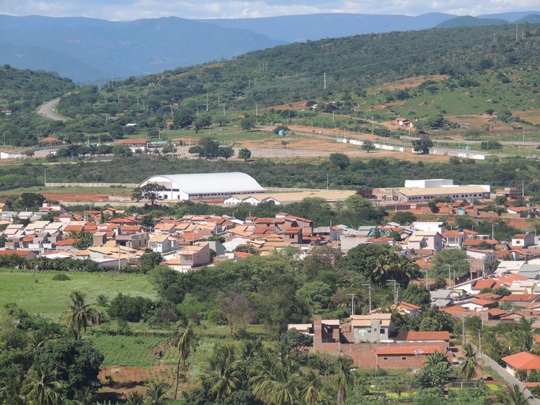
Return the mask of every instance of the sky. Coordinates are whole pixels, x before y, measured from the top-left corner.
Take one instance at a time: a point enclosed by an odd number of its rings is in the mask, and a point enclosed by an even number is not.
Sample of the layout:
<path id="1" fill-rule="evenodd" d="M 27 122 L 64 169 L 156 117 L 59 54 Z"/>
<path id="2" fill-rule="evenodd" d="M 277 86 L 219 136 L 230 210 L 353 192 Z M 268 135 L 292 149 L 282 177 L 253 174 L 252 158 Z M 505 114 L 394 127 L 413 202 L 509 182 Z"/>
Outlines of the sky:
<path id="1" fill-rule="evenodd" d="M 88 17 L 119 21 L 127 21 L 148 18 L 168 17 L 173 16 L 191 19 L 226 18 L 248 18 L 303 14 L 327 13 L 390 14 L 403 14 L 413 16 L 431 12 L 443 12 L 458 15 L 476 15 L 518 11 L 540 11 L 540 0 L 422 0 L 364 0 L 360 1 L 344 0 L 239 0 L 235 1 L 225 0 L 0 0 L 0 13 L 17 16 L 34 15 L 57 17 Z"/>

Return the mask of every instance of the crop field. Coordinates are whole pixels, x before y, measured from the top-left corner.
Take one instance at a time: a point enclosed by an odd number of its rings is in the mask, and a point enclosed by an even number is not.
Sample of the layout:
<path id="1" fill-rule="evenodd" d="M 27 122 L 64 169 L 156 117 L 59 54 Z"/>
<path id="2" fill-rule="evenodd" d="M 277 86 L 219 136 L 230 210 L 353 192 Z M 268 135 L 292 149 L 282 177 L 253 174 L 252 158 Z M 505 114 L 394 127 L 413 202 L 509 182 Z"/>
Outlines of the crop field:
<path id="1" fill-rule="evenodd" d="M 44 271 L 37 274 L 32 271 L 10 270 L 1 270 L 0 275 L 0 306 L 14 301 L 22 308 L 33 314 L 40 314 L 48 318 L 58 320 L 65 310 L 70 292 L 74 290 L 81 291 L 86 294 L 86 301 L 93 305 L 101 293 L 110 299 L 114 298 L 119 293 L 135 295 L 155 299 L 157 295 L 147 277 L 136 274 L 119 274 L 115 272 L 103 273 L 65 272 L 72 279 L 67 281 L 56 281 L 51 278 L 58 272 Z"/>

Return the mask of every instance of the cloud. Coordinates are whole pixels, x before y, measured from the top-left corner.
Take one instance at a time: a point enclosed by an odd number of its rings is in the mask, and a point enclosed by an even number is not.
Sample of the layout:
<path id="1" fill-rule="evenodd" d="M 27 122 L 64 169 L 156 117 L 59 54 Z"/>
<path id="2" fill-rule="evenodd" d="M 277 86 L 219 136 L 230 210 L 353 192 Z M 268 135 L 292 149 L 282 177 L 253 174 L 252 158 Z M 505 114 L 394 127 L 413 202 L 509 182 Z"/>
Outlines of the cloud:
<path id="1" fill-rule="evenodd" d="M 474 15 L 513 11 L 526 11 L 540 8 L 540 0 L 484 0 L 473 2 L 466 0 L 431 1 L 427 0 L 364 0 L 360 1 L 350 0 L 247 0 L 243 1 L 217 0 L 200 1 L 194 0 L 95 0 L 0 0 L 0 13 L 12 15 L 41 15 L 57 17 L 76 16 L 99 18 L 113 20 L 130 20 L 174 16 L 186 18 L 246 18 L 301 14 L 327 13 L 393 14 L 417 15 L 430 12 L 444 12 L 460 15 Z"/>

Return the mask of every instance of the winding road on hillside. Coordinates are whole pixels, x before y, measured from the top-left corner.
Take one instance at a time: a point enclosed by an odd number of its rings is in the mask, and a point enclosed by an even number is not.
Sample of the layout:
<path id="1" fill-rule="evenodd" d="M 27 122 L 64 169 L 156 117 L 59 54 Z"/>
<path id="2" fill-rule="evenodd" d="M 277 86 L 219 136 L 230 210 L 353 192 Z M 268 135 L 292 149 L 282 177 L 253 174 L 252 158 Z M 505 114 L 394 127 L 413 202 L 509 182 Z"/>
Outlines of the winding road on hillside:
<path id="1" fill-rule="evenodd" d="M 38 108 L 37 112 L 38 114 L 50 119 L 57 121 L 66 121 L 65 119 L 59 116 L 53 112 L 53 108 L 59 103 L 60 99 L 61 98 L 56 98 L 45 103 Z"/>

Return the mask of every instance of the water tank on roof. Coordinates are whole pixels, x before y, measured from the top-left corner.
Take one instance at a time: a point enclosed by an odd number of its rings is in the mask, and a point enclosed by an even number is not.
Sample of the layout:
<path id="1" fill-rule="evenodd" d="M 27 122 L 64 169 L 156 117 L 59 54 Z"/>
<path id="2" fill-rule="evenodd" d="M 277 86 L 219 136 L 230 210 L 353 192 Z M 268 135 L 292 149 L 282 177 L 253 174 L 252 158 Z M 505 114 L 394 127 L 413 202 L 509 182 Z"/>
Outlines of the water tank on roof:
<path id="1" fill-rule="evenodd" d="M 278 132 L 279 136 L 285 136 L 285 131 L 283 130 L 281 130 Z"/>

